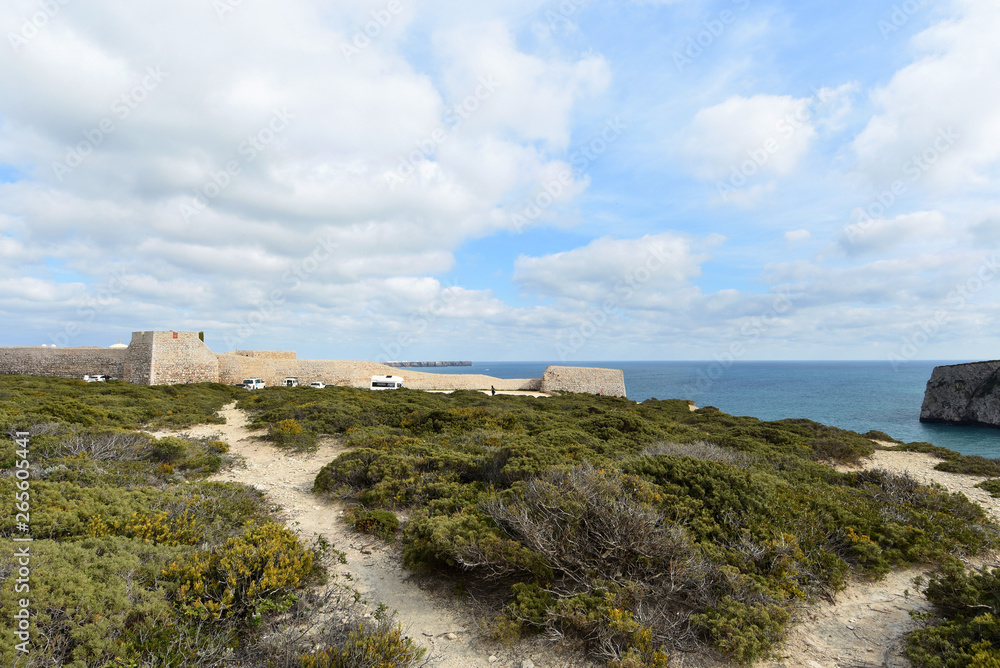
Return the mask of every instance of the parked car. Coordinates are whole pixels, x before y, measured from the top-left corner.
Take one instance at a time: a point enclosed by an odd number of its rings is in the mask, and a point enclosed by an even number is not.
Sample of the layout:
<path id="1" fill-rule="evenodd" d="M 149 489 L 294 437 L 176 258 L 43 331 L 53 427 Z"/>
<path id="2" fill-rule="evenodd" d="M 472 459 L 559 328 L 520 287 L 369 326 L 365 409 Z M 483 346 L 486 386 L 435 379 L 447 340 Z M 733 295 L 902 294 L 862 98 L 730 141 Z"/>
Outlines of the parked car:
<path id="1" fill-rule="evenodd" d="M 322 389 L 327 386 L 321 382 L 318 381 L 310 383 L 310 387 L 315 388 Z"/>
<path id="2" fill-rule="evenodd" d="M 108 377 L 104 374 L 88 374 L 83 376 L 83 380 L 86 382 L 106 382 Z"/>
<path id="3" fill-rule="evenodd" d="M 243 380 L 242 385 L 245 389 L 249 390 L 262 389 L 265 387 L 265 383 L 263 379 L 259 378 L 248 378 Z"/>

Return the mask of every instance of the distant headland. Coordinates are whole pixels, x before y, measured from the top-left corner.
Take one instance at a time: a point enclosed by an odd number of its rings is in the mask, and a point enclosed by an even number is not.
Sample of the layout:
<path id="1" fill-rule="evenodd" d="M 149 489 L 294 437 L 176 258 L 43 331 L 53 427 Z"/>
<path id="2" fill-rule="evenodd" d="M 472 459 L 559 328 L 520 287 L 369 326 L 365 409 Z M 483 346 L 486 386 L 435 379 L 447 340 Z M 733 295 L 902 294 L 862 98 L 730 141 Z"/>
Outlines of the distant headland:
<path id="1" fill-rule="evenodd" d="M 472 366 L 472 361 L 434 361 L 422 362 L 400 361 L 391 361 L 383 363 L 390 367 L 400 368 L 440 367 L 468 367 Z"/>
<path id="2" fill-rule="evenodd" d="M 920 422 L 1000 427 L 1000 360 L 969 363 L 935 367 L 927 384 L 920 416 Z"/>

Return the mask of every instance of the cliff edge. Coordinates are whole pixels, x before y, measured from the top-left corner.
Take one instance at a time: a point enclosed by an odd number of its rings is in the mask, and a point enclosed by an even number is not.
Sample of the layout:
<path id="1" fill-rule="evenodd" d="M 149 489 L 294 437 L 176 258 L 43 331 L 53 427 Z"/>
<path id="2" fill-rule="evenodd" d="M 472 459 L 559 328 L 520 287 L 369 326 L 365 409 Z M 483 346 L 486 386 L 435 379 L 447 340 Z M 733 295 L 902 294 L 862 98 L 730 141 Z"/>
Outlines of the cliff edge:
<path id="1" fill-rule="evenodd" d="M 935 367 L 926 388 L 920 416 L 921 422 L 1000 427 L 1000 360 Z"/>

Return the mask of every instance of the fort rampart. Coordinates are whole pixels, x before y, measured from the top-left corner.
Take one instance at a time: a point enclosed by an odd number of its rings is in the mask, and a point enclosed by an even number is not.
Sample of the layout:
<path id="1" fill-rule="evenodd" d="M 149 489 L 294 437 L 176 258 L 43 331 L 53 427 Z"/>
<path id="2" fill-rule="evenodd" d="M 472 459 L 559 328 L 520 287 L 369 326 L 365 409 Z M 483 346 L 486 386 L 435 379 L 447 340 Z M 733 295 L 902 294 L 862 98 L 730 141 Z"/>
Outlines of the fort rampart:
<path id="1" fill-rule="evenodd" d="M 83 375 L 103 373 L 116 377 L 124 378 L 124 368 L 126 356 L 126 348 L 115 349 L 91 347 L 65 348 L 46 347 L 0 347 L 0 373 L 15 375 L 53 376 L 68 378 L 82 378 Z"/>
<path id="2" fill-rule="evenodd" d="M 620 370 L 554 366 L 548 367 L 542 379 L 502 379 L 480 374 L 441 374 L 398 369 L 378 363 L 365 361 L 299 360 L 294 351 L 235 351 L 213 354 L 195 332 L 145 331 L 134 332 L 128 348 L 60 348 L 36 347 L 0 348 L 0 374 L 14 374 L 81 378 L 86 374 L 101 373 L 134 383 L 151 385 L 208 382 L 239 384 L 244 378 L 262 378 L 267 386 L 281 386 L 287 378 L 296 378 L 301 386 L 313 382 L 367 388 L 373 375 L 401 375 L 407 388 L 429 390 L 452 390 L 456 389 L 514 391 L 572 392 L 626 396 L 623 374 Z"/>

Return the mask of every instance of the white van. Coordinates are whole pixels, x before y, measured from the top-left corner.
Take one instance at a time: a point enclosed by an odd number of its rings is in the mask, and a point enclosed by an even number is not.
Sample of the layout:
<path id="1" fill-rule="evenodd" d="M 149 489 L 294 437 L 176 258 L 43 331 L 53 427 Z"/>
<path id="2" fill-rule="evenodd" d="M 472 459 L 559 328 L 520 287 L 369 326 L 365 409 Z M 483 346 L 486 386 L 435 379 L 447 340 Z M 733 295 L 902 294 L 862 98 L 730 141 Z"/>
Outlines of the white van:
<path id="1" fill-rule="evenodd" d="M 298 377 L 284 377 L 284 387 L 297 387 L 299 383 Z"/>
<path id="2" fill-rule="evenodd" d="M 245 389 L 250 390 L 261 389 L 265 387 L 264 379 L 258 378 L 248 378 L 243 380 L 242 385 Z"/>
<path id="3" fill-rule="evenodd" d="M 389 375 L 374 375 L 371 377 L 370 388 L 372 390 L 385 390 L 403 388 L 403 378 L 399 376 Z"/>

